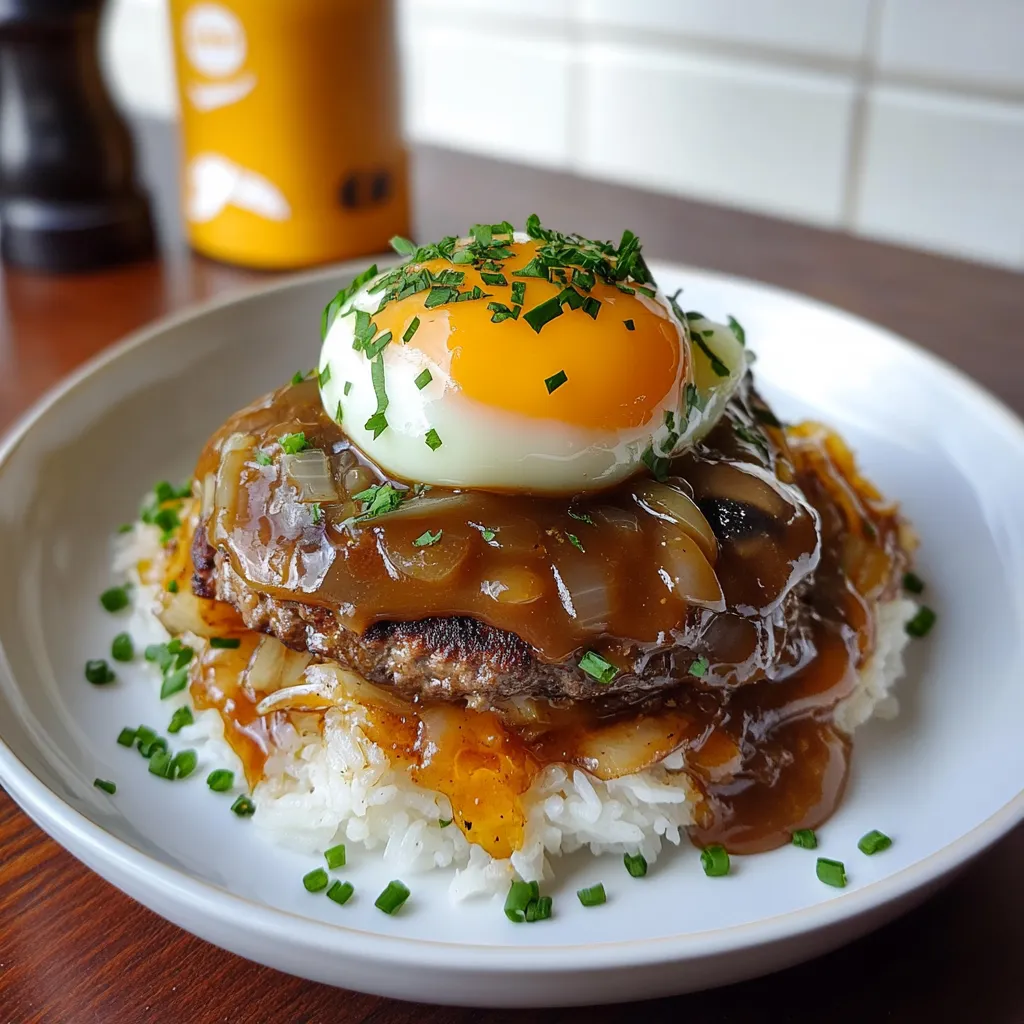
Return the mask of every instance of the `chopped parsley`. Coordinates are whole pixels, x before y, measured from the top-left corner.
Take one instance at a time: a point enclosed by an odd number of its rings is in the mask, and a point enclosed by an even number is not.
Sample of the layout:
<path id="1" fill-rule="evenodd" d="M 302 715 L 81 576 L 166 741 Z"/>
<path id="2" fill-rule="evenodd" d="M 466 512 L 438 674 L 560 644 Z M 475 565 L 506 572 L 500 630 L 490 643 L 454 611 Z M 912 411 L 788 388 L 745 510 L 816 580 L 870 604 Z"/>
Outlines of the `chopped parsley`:
<path id="1" fill-rule="evenodd" d="M 413 380 L 418 390 L 423 390 L 432 380 L 432 375 L 429 369 L 425 369 Z"/>
<path id="2" fill-rule="evenodd" d="M 417 316 L 412 320 L 402 336 L 403 345 L 409 343 L 420 326 L 420 318 Z M 347 382 L 346 388 L 351 386 Z"/>
<path id="3" fill-rule="evenodd" d="M 731 314 L 728 318 L 728 323 L 734 334 L 741 345 L 745 347 L 746 341 L 746 337 L 744 328 L 741 325 Z"/>
<path id="4" fill-rule="evenodd" d="M 635 322 L 631 319 L 627 319 L 623 321 L 623 322 L 627 330 L 631 332 L 635 330 Z"/>
<path id="5" fill-rule="evenodd" d="M 322 508 L 320 502 L 314 502 L 308 507 L 310 508 L 311 520 L 314 525 L 319 523 L 323 517 Z"/>
<path id="6" fill-rule="evenodd" d="M 704 677 L 710 666 L 708 659 L 702 655 L 700 656 L 691 663 L 688 670 L 689 674 L 695 677 L 700 678 Z"/>
<path id="7" fill-rule="evenodd" d="M 372 486 L 352 496 L 354 500 L 363 502 L 363 509 L 361 514 L 355 518 L 357 522 L 371 519 L 395 510 L 401 505 L 407 493 L 395 488 L 389 483 L 385 483 Z"/>
<path id="8" fill-rule="evenodd" d="M 572 533 L 566 533 L 566 537 L 572 545 L 582 553 L 585 553 L 585 549 L 578 536 Z"/>
<path id="9" fill-rule="evenodd" d="M 339 291 L 324 309 L 321 319 L 321 341 L 325 338 L 340 310 L 356 293 L 362 286 L 378 275 L 377 265 L 374 264 L 352 281 L 348 287 Z"/>
<path id="10" fill-rule="evenodd" d="M 620 674 L 618 669 L 595 651 L 591 650 L 585 653 L 578 663 L 579 668 L 602 685 L 610 684 Z"/>
<path id="11" fill-rule="evenodd" d="M 436 451 L 443 443 L 435 428 L 431 428 L 425 436 L 425 443 L 432 451 Z"/>
<path id="12" fill-rule="evenodd" d="M 255 460 L 258 465 L 265 466 L 270 465 L 272 461 L 271 456 L 261 449 L 258 449 L 255 454 Z"/>
<path id="13" fill-rule="evenodd" d="M 905 629 L 907 634 L 915 638 L 922 638 L 928 635 L 935 623 L 937 615 L 929 606 L 921 605 L 915 615 L 906 623 Z"/>
<path id="14" fill-rule="evenodd" d="M 364 429 L 371 431 L 375 440 L 388 426 L 385 413 L 389 403 L 385 387 L 383 357 L 379 353 L 371 364 L 371 378 L 377 401 L 376 409 L 364 425 Z"/>
<path id="15" fill-rule="evenodd" d="M 567 511 L 569 516 L 574 519 L 592 526 L 596 525 L 592 517 L 587 513 L 578 511 L 571 507 Z"/>
<path id="16" fill-rule="evenodd" d="M 304 450 L 309 446 L 304 432 L 284 434 L 279 440 L 284 453 L 292 455 Z"/>
<path id="17" fill-rule="evenodd" d="M 318 383 L 321 388 L 325 386 L 331 379 L 331 368 L 329 362 L 318 374 Z"/>
<path id="18" fill-rule="evenodd" d="M 443 531 L 440 529 L 433 533 L 429 530 L 427 530 L 412 542 L 414 547 L 425 547 L 432 546 L 438 542 L 442 537 Z"/>
<path id="19" fill-rule="evenodd" d="M 561 370 L 553 375 L 545 379 L 544 383 L 548 393 L 551 394 L 567 382 L 568 378 L 564 370 Z"/>

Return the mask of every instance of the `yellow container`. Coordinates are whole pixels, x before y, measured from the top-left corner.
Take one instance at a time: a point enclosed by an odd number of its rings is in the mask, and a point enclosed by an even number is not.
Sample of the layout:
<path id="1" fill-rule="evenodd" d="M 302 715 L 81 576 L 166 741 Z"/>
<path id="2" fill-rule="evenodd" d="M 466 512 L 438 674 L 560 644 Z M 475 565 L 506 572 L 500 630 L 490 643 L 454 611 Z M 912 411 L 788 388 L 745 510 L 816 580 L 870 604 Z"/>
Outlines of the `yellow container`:
<path id="1" fill-rule="evenodd" d="M 395 39 L 393 0 L 170 0 L 183 136 L 183 210 L 189 241 L 198 252 L 229 262 L 263 268 L 299 267 L 382 251 L 393 234 L 408 235 L 407 159 L 401 135 L 399 104 L 400 81 Z"/>

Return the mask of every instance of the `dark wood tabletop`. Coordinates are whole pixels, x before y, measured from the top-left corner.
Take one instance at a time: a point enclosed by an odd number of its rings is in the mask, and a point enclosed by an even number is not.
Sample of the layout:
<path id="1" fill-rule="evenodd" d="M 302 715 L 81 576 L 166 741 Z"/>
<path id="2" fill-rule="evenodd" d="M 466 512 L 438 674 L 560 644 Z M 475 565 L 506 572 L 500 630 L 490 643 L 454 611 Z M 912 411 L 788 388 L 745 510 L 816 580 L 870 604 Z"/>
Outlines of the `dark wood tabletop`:
<path id="1" fill-rule="evenodd" d="M 463 230 L 473 221 L 524 220 L 528 213 L 594 237 L 618 238 L 626 226 L 642 236 L 646 254 L 755 278 L 805 293 L 881 323 L 947 358 L 1024 414 L 1024 275 L 855 239 L 834 233 L 620 187 L 423 148 L 415 154 L 416 237 L 424 240 Z M 486 1012 L 399 1003 L 311 984 L 238 959 L 168 924 L 94 875 L 47 837 L 0 790 L 0 1024 L 130 1024 L 136 1022 L 263 1024 L 357 1024 L 495 1024 L 520 1020 L 522 1012 Z M 599 1024 L 641 1016 L 649 1022 L 798 1022 L 933 1021 L 1024 1022 L 1024 826 L 987 852 L 920 910 L 845 949 L 795 969 L 726 989 L 637 1006 L 529 1013 L 531 1021 Z M 164 242 L 161 262 L 72 277 L 51 277 L 8 270 L 3 273 L 0 312 L 0 427 L 5 427 L 63 375 L 128 331 L 187 304 L 271 277 L 222 266 L 189 254 L 180 239 L 173 185 L 174 161 L 166 132 L 142 132 L 143 163 L 157 198 Z"/>

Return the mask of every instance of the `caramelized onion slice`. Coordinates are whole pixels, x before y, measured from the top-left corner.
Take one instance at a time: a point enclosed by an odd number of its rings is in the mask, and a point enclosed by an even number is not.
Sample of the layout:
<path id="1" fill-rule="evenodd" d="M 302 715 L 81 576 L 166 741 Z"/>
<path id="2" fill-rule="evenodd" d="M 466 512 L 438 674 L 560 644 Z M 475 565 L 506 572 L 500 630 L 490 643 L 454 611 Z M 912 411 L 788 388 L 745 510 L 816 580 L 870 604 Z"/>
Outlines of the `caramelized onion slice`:
<path id="1" fill-rule="evenodd" d="M 556 558 L 556 568 L 573 607 L 577 624 L 583 629 L 595 633 L 601 633 L 608 629 L 611 620 L 613 599 L 607 564 L 601 559 L 590 557 L 570 549 Z"/>
<path id="2" fill-rule="evenodd" d="M 578 757 L 589 772 L 601 779 L 608 780 L 635 773 L 661 761 L 680 746 L 686 740 L 691 721 L 688 716 L 677 713 L 617 722 L 591 729 L 577 746 Z"/>
<path id="3" fill-rule="evenodd" d="M 243 684 L 256 693 L 266 693 L 292 686 L 297 682 L 312 659 L 312 655 L 305 652 L 295 652 L 273 637 L 263 636 L 242 676 Z"/>
<path id="4" fill-rule="evenodd" d="M 414 545 L 417 527 L 412 530 L 403 530 L 392 533 L 385 532 L 381 540 L 385 556 L 397 572 L 407 577 L 430 583 L 439 583 L 450 579 L 458 570 L 465 560 L 469 550 L 469 538 L 467 534 L 448 530 L 443 531 L 440 540 L 435 543 L 419 546 Z"/>
<path id="5" fill-rule="evenodd" d="M 725 611 L 725 603 L 723 590 L 714 570 L 705 557 L 698 543 L 690 536 L 679 532 L 672 526 L 664 524 L 661 530 L 661 541 L 659 549 L 663 568 L 670 578 L 673 591 L 688 604 L 702 606 L 714 611 Z"/>
<path id="6" fill-rule="evenodd" d="M 697 543 L 705 557 L 712 565 L 716 561 L 718 552 L 717 540 L 709 524 L 700 509 L 689 495 L 666 484 L 653 481 L 643 481 L 633 489 L 634 498 L 644 510 L 662 520 L 672 522 Z"/>
<path id="7" fill-rule="evenodd" d="M 298 491 L 299 500 L 305 502 L 329 502 L 336 501 L 338 497 L 337 489 L 331 472 L 326 454 L 320 449 L 308 449 L 293 455 L 282 456 L 282 466 L 285 474 Z"/>
<path id="8" fill-rule="evenodd" d="M 222 602 L 199 598 L 187 586 L 174 593 L 166 592 L 161 594 L 156 614 L 167 631 L 175 636 L 185 633 L 207 638 L 233 632 L 242 623 L 235 607 Z"/>
<path id="9" fill-rule="evenodd" d="M 254 436 L 247 434 L 236 433 L 226 439 L 221 450 L 221 457 L 216 479 L 214 503 L 217 509 L 228 511 L 233 514 L 238 505 L 238 493 L 243 468 L 250 455 L 255 443 Z"/>
<path id="10" fill-rule="evenodd" d="M 277 711 L 318 711 L 348 702 L 379 707 L 396 715 L 409 715 L 413 710 L 408 704 L 386 691 L 368 682 L 360 676 L 333 663 L 309 665 L 295 684 L 283 687 L 263 698 L 258 704 L 256 710 L 258 715 L 267 715 Z"/>

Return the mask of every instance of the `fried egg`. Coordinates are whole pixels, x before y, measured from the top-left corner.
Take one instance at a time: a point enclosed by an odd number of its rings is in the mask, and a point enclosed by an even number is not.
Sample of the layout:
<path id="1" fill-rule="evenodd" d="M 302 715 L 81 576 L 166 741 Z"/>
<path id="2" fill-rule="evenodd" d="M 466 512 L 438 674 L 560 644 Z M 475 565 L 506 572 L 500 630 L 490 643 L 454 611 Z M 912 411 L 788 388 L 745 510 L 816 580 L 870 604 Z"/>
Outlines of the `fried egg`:
<path id="1" fill-rule="evenodd" d="M 466 253 L 408 263 L 368 279 L 326 316 L 319 372 L 323 406 L 368 457 L 396 478 L 434 485 L 539 493 L 573 493 L 607 487 L 631 476 L 653 457 L 677 454 L 710 429 L 746 369 L 745 349 L 731 329 L 691 315 L 693 326 L 651 282 L 605 280 L 571 264 L 533 277 L 547 242 L 517 233 L 497 236 L 475 252 L 504 253 L 500 258 L 471 257 L 473 238 L 458 241 Z"/>

